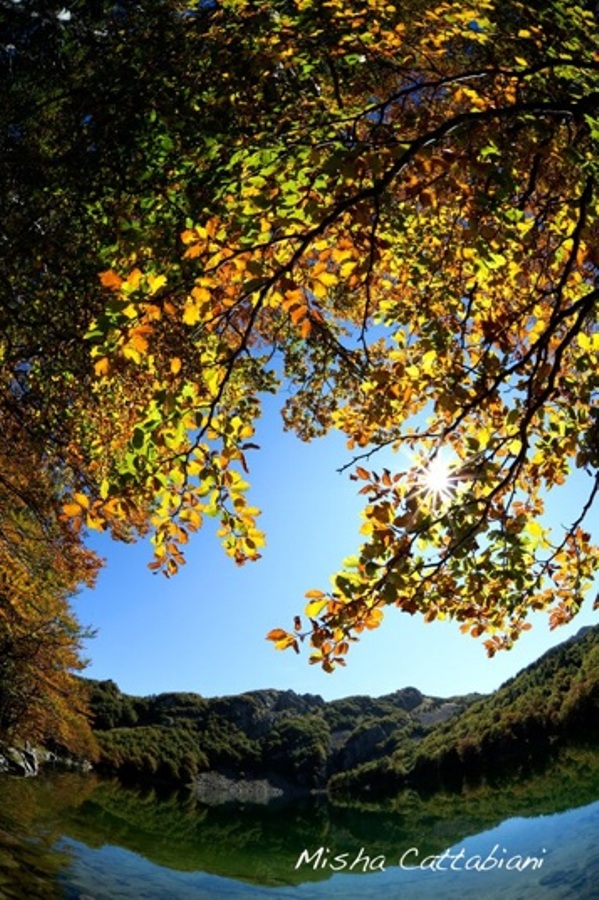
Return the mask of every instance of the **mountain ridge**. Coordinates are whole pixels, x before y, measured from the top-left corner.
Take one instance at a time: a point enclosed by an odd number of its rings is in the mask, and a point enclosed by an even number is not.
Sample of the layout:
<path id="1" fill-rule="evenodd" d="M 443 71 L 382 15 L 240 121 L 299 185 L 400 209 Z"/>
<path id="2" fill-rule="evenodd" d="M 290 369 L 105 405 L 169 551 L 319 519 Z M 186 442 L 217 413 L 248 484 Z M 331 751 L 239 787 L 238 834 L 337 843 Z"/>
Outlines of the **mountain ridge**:
<path id="1" fill-rule="evenodd" d="M 95 731 L 101 750 L 99 769 L 137 780 L 160 780 L 194 785 L 199 796 L 214 803 L 229 798 L 264 802 L 272 797 L 324 789 L 337 794 L 373 795 L 410 784 L 440 783 L 449 778 L 482 777 L 489 767 L 480 761 L 488 757 L 497 769 L 504 753 L 512 761 L 537 756 L 571 739 L 585 737 L 580 718 L 595 716 L 599 701 L 599 626 L 588 626 L 532 663 L 490 695 L 474 694 L 444 698 L 427 696 L 411 686 L 375 698 L 357 694 L 327 702 L 319 695 L 267 688 L 210 698 L 188 692 L 171 692 L 138 698 L 122 693 L 113 681 L 88 681 Z"/>
<path id="2" fill-rule="evenodd" d="M 459 715 L 431 730 L 418 745 L 400 748 L 382 760 L 360 765 L 350 772 L 335 774 L 328 787 L 334 793 L 362 796 L 384 795 L 403 788 L 460 787 L 464 782 L 491 779 L 533 767 L 570 743 L 599 745 L 599 626 L 589 626 L 547 652 L 505 682 L 493 693 L 475 702 Z"/>

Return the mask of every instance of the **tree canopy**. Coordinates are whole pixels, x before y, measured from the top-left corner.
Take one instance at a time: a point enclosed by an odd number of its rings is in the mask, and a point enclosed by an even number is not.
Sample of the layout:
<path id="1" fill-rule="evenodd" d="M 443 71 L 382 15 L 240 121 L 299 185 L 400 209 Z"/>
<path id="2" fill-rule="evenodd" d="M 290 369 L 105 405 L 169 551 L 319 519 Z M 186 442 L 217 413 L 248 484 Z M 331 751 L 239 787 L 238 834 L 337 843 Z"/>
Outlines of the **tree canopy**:
<path id="1" fill-rule="evenodd" d="M 82 639 L 90 634 L 78 624 L 69 606 L 70 596 L 82 583 L 92 587 L 99 562 L 95 555 L 85 549 L 68 524 L 61 520 L 61 496 L 48 473 L 35 469 L 39 464 L 37 452 L 25 446 L 23 435 L 13 442 L 16 430 L 8 431 L 4 422 L 3 438 L 6 443 L 0 451 L 0 738 L 16 741 L 52 741 L 54 745 L 88 756 L 94 754 L 95 743 L 86 720 L 87 707 L 86 690 L 75 674 L 85 667 L 80 655 Z M 15 444 L 18 448 L 18 456 L 13 456 Z"/>
<path id="2" fill-rule="evenodd" d="M 259 558 L 264 541 L 257 510 L 247 499 L 249 465 L 263 395 L 284 388 L 283 425 L 307 441 L 337 429 L 355 456 L 350 474 L 364 496 L 363 544 L 333 577 L 331 590 L 310 589 L 304 615 L 268 634 L 278 649 L 311 643 L 310 661 L 334 669 L 361 631 L 379 626 L 388 605 L 426 618 L 454 618 L 492 654 L 517 639 L 531 610 L 548 610 L 553 627 L 571 620 L 589 591 L 599 556 L 586 524 L 599 486 L 597 223 L 598 51 L 593 9 L 586 3 L 475 0 L 393 3 L 382 0 L 224 0 L 188 6 L 175 0 L 63 5 L 23 1 L 7 13 L 2 36 L 3 100 L 0 174 L 3 195 L 0 416 L 15 440 L 38 454 L 32 472 L 50 473 L 62 506 L 62 531 L 81 543 L 88 529 L 107 529 L 124 540 L 152 533 L 155 570 L 173 576 L 184 561 L 183 547 L 207 516 L 218 517 L 224 550 L 239 564 Z M 586 489 L 576 519 L 555 534 L 544 521 L 544 498 L 575 470 Z"/>

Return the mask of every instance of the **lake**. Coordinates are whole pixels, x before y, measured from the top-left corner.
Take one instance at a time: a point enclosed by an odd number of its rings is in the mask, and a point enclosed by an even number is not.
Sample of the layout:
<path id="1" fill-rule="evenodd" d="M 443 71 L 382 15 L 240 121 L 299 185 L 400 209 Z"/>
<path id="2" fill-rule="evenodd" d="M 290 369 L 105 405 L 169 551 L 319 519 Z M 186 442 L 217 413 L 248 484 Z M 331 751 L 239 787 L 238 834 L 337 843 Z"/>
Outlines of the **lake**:
<path id="1" fill-rule="evenodd" d="M 290 900 L 372 898 L 484 900 L 591 900 L 599 895 L 599 769 L 597 752 L 577 750 L 524 779 L 465 788 L 459 793 L 442 792 L 426 796 L 407 791 L 383 805 L 333 805 L 318 797 L 289 804 L 207 807 L 191 799 L 188 792 L 133 788 L 92 775 L 52 772 L 35 779 L 0 778 L 0 899 L 133 900 L 202 900 L 210 898 Z"/>

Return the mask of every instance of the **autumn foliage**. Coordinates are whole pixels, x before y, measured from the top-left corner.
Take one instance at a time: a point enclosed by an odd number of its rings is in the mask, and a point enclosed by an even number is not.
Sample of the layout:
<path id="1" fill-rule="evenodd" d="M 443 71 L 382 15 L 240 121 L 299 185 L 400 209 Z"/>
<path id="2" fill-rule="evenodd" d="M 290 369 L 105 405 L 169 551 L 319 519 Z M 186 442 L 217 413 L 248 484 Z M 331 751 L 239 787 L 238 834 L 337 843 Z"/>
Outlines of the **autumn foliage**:
<path id="1" fill-rule="evenodd" d="M 93 756 L 95 744 L 86 716 L 87 702 L 85 690 L 75 674 L 85 667 L 80 657 L 81 642 L 86 633 L 76 619 L 69 605 L 71 596 L 79 585 L 92 586 L 99 563 L 97 557 L 83 547 L 63 514 L 61 498 L 50 475 L 41 468 L 43 464 L 32 448 L 26 448 L 21 436 L 18 456 L 0 451 L 0 738 L 16 742 L 27 740 L 33 742 L 52 741 L 55 746 L 83 756 Z M 14 431 L 5 421 L 3 434 L 9 448 Z"/>
<path id="2" fill-rule="evenodd" d="M 16 373 L 38 405 L 24 412 L 50 457 L 59 448 L 65 517 L 75 536 L 97 527 L 127 539 L 150 531 L 155 549 L 153 568 L 173 576 L 184 561 L 184 546 L 207 517 L 217 517 L 223 548 L 238 563 L 258 559 L 264 542 L 256 508 L 247 501 L 248 475 L 262 395 L 284 386 L 283 422 L 303 440 L 341 430 L 355 456 L 351 475 L 364 498 L 363 544 L 333 577 L 330 591 L 309 590 L 307 610 L 290 631 L 278 627 L 268 635 L 279 649 L 311 643 L 311 660 L 331 671 L 361 632 L 378 626 L 388 605 L 430 620 L 452 618 L 470 635 L 483 637 L 489 654 L 513 644 L 532 610 L 548 610 L 553 627 L 572 619 L 589 591 L 599 556 L 586 524 L 598 488 L 597 169 L 597 43 L 592 14 L 584 3 L 493 1 L 390 4 L 381 0 L 247 2 L 224 0 L 189 11 L 176 4 L 145 10 L 162 17 L 161 41 L 179 65 L 167 73 L 178 90 L 174 109 L 166 101 L 166 76 L 141 64 L 157 51 L 149 19 L 140 18 L 130 59 L 118 48 L 134 39 L 111 25 L 103 41 L 114 41 L 118 74 L 137 64 L 149 104 L 143 114 L 131 105 L 131 183 L 116 195 L 105 172 L 117 178 L 107 134 L 97 143 L 82 216 L 97 242 L 80 246 L 83 262 L 74 263 L 75 307 L 58 367 L 29 343 L 26 359 L 8 343 L 3 352 L 5 385 Z M 543 519 L 546 492 L 566 485 L 574 469 L 584 488 L 577 515 L 557 534 Z M 90 86 L 102 64 L 83 57 Z M 118 137 L 121 120 L 111 106 L 96 125 L 113 116 Z"/>

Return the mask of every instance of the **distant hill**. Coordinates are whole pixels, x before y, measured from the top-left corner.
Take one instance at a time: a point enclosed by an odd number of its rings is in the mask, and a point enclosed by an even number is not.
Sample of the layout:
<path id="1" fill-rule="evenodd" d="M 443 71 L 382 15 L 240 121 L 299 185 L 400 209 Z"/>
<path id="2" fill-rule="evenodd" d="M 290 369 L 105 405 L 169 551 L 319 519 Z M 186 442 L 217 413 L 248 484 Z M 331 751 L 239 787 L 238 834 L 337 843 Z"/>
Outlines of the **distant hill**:
<path id="1" fill-rule="evenodd" d="M 147 697 L 133 697 L 122 693 L 113 681 L 88 681 L 95 732 L 101 747 L 100 769 L 134 779 L 194 783 L 200 796 L 215 803 L 224 799 L 265 800 L 282 794 L 327 788 L 333 795 L 381 796 L 408 786 L 433 786 L 525 767 L 567 743 L 599 739 L 599 627 L 591 627 L 552 650 L 489 696 L 473 695 L 445 699 L 426 696 L 412 686 L 378 698 L 355 696 L 326 703 L 319 695 L 299 695 L 292 691 L 262 690 L 212 699 L 189 693 L 168 693 Z"/>
<path id="2" fill-rule="evenodd" d="M 392 753 L 405 742 L 421 739 L 431 728 L 465 709 L 481 695 L 445 699 L 426 696 L 411 687 L 377 698 L 358 696 L 327 702 L 317 695 L 299 695 L 292 691 L 258 690 L 227 697 L 207 698 L 191 693 L 169 693 L 139 698 L 122 693 L 113 681 L 88 681 L 95 732 L 101 746 L 100 768 L 129 778 L 187 782 L 206 772 L 219 773 L 230 779 L 271 779 L 287 794 L 291 786 L 303 790 L 324 788 L 331 775 Z M 211 781 L 211 790 L 220 783 Z"/>
<path id="3" fill-rule="evenodd" d="M 491 779 L 530 768 L 567 744 L 597 744 L 599 740 L 599 626 L 583 628 L 577 635 L 552 649 L 501 686 L 495 693 L 472 704 L 458 716 L 435 727 L 419 743 L 406 744 L 381 759 L 333 776 L 328 787 L 332 793 L 356 796 L 377 796 L 386 795 L 404 787 L 434 788 L 443 785 L 455 786 L 465 780 Z"/>

